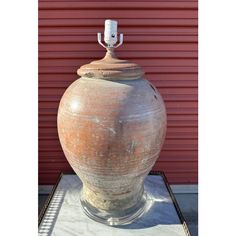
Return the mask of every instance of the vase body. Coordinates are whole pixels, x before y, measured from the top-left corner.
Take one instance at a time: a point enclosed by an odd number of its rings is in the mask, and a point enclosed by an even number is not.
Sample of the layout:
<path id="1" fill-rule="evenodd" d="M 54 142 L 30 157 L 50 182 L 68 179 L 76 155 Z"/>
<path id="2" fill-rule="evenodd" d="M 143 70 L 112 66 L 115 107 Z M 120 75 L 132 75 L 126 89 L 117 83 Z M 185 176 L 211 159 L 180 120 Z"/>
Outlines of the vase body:
<path id="1" fill-rule="evenodd" d="M 81 73 L 82 77 L 77 80 L 70 85 L 65 92 L 60 102 L 58 113 L 58 129 L 59 137 L 65 156 L 72 167 L 83 183 L 83 189 L 81 195 L 81 202 L 86 205 L 87 214 L 97 215 L 104 214 L 105 222 L 110 216 L 110 224 L 118 224 L 123 222 L 118 219 L 124 219 L 123 224 L 131 220 L 145 205 L 143 184 L 145 178 L 155 163 L 158 157 L 165 138 L 166 128 L 166 112 L 164 103 L 160 94 L 151 83 L 144 79 L 143 75 L 136 78 L 115 77 L 103 78 L 96 78 L 96 73 L 88 74 Z"/>

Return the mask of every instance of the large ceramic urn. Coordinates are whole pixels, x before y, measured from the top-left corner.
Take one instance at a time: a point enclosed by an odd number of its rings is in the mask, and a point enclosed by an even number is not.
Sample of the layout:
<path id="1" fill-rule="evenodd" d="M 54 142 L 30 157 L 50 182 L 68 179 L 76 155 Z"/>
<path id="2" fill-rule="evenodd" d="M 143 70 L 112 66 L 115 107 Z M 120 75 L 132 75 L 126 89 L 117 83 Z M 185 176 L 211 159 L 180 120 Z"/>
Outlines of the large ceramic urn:
<path id="1" fill-rule="evenodd" d="M 111 225 L 125 224 L 133 221 L 145 211 L 145 204 L 146 194 L 144 190 L 144 180 L 158 158 L 164 141 L 166 130 L 166 112 L 164 103 L 160 94 L 154 86 L 144 78 L 144 73 L 141 67 L 134 63 L 117 58 L 114 51 L 117 35 L 117 22 L 106 20 L 105 39 L 106 45 L 102 44 L 100 35 L 98 35 L 99 43 L 106 47 L 107 52 L 104 58 L 83 66 L 77 71 L 80 78 L 73 82 L 66 90 L 60 102 L 58 114 L 58 128 L 59 138 L 66 158 L 83 183 L 80 199 L 85 212 L 91 219 Z M 119 46 L 124 39 L 121 34 Z"/>

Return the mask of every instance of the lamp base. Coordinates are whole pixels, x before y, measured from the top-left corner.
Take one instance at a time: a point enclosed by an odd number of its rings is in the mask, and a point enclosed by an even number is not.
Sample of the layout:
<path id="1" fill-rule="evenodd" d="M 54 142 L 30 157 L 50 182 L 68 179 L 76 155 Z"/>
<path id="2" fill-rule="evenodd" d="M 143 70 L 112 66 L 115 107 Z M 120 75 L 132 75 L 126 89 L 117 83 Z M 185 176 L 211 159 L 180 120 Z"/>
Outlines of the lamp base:
<path id="1" fill-rule="evenodd" d="M 140 217 L 141 217 L 147 207 L 147 193 L 144 191 L 141 198 L 138 202 L 137 204 L 132 207 L 122 211 L 107 211 L 95 208 L 82 197 L 81 190 L 80 195 L 80 199 L 83 211 L 88 217 L 96 221 L 110 226 L 123 225 L 129 224 L 131 223 Z"/>

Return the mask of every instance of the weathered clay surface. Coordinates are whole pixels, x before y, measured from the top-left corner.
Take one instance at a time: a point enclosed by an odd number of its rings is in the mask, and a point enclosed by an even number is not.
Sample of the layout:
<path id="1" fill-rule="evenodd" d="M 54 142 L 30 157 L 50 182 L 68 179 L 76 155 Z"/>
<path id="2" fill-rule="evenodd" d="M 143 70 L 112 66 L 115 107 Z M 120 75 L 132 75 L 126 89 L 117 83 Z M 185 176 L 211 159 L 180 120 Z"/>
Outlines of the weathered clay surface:
<path id="1" fill-rule="evenodd" d="M 67 159 L 74 170 L 79 176 L 83 183 L 83 195 L 90 204 L 97 208 L 107 210 L 120 210 L 129 208 L 135 205 L 141 198 L 143 191 L 143 185 L 144 179 L 155 163 L 159 155 L 163 144 L 166 131 L 166 113 L 163 101 L 159 93 L 147 80 L 143 79 L 143 73 L 140 67 L 135 64 L 120 60 L 114 58 L 113 52 L 109 52 L 104 59 L 85 66 L 80 68 L 78 72 L 82 77 L 71 84 L 64 94 L 61 100 L 58 113 L 58 129 L 60 141 L 64 152 Z"/>
<path id="2" fill-rule="evenodd" d="M 136 79 L 141 77 L 145 74 L 144 73 L 141 67 L 134 63 L 130 62 L 126 60 L 121 60 L 117 58 L 116 57 L 112 48 L 108 49 L 107 48 L 107 52 L 104 58 L 100 60 L 91 62 L 91 63 L 80 67 L 77 72 L 81 77 L 84 77 L 100 79 L 112 80 L 114 79 L 125 80 L 129 79 L 130 80 Z"/>

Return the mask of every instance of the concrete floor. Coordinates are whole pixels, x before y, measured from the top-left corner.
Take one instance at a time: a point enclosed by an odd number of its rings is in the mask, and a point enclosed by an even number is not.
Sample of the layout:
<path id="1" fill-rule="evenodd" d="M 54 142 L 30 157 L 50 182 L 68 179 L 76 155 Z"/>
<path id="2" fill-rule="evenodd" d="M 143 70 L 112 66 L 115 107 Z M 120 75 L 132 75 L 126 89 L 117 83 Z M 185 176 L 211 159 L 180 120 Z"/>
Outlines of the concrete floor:
<path id="1" fill-rule="evenodd" d="M 184 215 L 186 221 L 188 225 L 189 230 L 191 234 L 191 236 L 197 236 L 198 234 L 198 194 L 194 194 L 186 193 L 182 194 L 178 193 L 178 195 L 176 192 L 175 196 L 176 198 L 183 215 Z M 39 194 L 39 198 L 38 205 L 39 213 L 43 206 L 48 196 L 47 194 Z"/>

